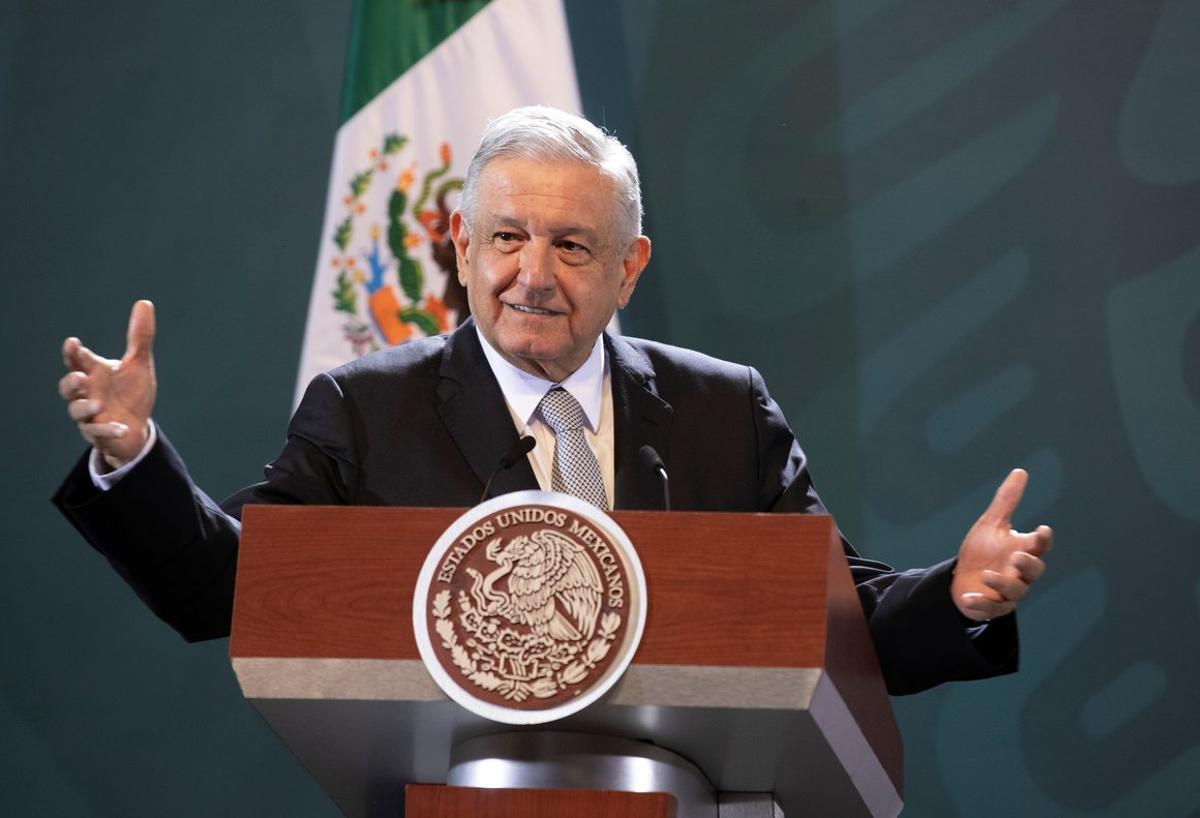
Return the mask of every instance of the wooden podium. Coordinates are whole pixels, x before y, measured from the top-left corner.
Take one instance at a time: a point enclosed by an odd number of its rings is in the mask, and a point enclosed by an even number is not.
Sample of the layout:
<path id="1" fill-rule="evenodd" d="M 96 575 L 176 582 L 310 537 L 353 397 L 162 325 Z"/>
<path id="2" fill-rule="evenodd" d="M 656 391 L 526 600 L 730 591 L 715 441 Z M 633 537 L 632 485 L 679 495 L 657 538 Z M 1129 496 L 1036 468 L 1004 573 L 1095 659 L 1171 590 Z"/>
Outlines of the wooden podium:
<path id="1" fill-rule="evenodd" d="M 633 541 L 645 569 L 649 597 L 645 632 L 632 664 L 613 690 L 593 706 L 555 723 L 524 729 L 486 721 L 447 699 L 420 660 L 412 627 L 412 594 L 426 553 L 463 509 L 259 506 L 245 509 L 230 648 L 233 667 L 244 693 L 347 816 L 403 816 L 406 784 L 443 784 L 458 748 L 502 734 L 549 730 L 642 742 L 677 753 L 696 765 L 718 793 L 772 793 L 785 815 L 893 816 L 902 806 L 902 745 L 835 527 L 826 516 L 671 512 L 615 512 L 611 515 Z M 471 814 L 448 812 L 437 792 L 419 787 L 410 800 L 409 816 Z"/>

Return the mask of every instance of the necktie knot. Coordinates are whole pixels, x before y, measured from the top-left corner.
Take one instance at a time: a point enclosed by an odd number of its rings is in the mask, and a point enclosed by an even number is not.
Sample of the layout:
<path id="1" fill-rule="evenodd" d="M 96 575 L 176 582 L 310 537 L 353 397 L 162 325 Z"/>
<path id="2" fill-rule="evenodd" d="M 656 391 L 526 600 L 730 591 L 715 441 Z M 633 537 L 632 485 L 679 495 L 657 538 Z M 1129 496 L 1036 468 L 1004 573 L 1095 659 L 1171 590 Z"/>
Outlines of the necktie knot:
<path id="1" fill-rule="evenodd" d="M 562 387 L 555 387 L 546 393 L 540 403 L 540 410 L 544 420 L 556 434 L 582 429 L 585 417 L 582 407 L 573 395 Z"/>

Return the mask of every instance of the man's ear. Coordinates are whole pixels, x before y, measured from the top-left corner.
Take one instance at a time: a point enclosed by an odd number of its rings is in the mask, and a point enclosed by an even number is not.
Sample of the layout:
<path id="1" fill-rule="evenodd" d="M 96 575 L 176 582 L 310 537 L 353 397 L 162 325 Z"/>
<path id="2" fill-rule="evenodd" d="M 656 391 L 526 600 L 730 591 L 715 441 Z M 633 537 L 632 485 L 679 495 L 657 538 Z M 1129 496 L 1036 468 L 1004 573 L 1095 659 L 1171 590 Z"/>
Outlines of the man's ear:
<path id="1" fill-rule="evenodd" d="M 470 230 L 460 211 L 456 209 L 450 216 L 450 230 L 453 243 L 455 247 L 456 257 L 457 276 L 461 285 L 467 286 L 465 274 L 468 263 L 467 250 L 470 239 Z"/>
<path id="2" fill-rule="evenodd" d="M 622 261 L 622 280 L 618 296 L 618 308 L 622 309 L 628 304 L 640 275 L 648 263 L 651 253 L 651 242 L 649 238 L 643 235 L 635 238 L 628 248 Z"/>

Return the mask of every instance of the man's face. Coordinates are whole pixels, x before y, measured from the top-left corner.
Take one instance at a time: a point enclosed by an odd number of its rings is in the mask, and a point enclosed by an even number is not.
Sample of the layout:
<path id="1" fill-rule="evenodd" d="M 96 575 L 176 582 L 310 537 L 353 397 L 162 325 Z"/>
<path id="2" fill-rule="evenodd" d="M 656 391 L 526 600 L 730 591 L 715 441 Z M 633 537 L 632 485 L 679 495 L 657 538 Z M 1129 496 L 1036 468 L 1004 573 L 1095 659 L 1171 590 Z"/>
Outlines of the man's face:
<path id="1" fill-rule="evenodd" d="M 624 240 L 617 231 L 617 184 L 591 166 L 574 163 L 550 163 L 508 157 L 491 160 L 479 176 L 474 220 L 469 229 L 458 211 L 452 215 L 451 230 L 456 248 L 459 279 L 466 288 L 471 311 L 485 338 L 500 355 L 519 369 L 557 382 L 565 378 L 584 362 L 615 310 L 627 303 L 640 273 L 649 259 L 650 241 L 644 236 Z"/>

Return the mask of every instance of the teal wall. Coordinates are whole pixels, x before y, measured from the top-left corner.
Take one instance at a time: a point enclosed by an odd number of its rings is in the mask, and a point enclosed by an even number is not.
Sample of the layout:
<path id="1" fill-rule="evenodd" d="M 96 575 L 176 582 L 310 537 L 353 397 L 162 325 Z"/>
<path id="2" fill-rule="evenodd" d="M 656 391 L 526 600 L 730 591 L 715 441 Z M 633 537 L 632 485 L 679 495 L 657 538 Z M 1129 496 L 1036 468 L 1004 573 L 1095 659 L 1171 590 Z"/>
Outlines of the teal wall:
<path id="1" fill-rule="evenodd" d="M 655 256 L 624 319 L 627 330 L 758 365 L 810 453 L 820 491 L 860 550 L 904 566 L 947 557 L 1008 467 L 1023 464 L 1034 477 L 1018 523 L 1056 525 L 1051 571 L 1022 609 L 1023 672 L 895 701 L 908 748 L 908 816 L 1190 816 L 1200 811 L 1200 745 L 1195 728 L 1200 671 L 1200 253 L 1200 5 L 1190 0 L 1068 0 L 752 2 L 567 2 L 586 109 L 633 145 L 643 169 Z M 220 496 L 254 479 L 279 446 L 289 410 L 337 113 L 349 2 L 0 5 L 0 228 L 4 241 L 4 514 L 9 532 L 0 551 L 0 813 L 16 815 L 335 815 L 333 808 L 238 694 L 221 642 L 188 646 L 155 620 L 48 505 L 47 498 L 82 448 L 54 393 L 61 338 L 76 333 L 99 350 L 119 352 L 129 303 L 150 296 L 159 306 L 160 417 L 208 492 Z"/>

